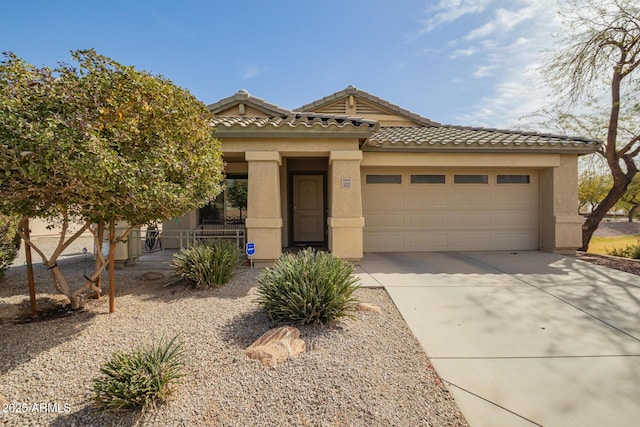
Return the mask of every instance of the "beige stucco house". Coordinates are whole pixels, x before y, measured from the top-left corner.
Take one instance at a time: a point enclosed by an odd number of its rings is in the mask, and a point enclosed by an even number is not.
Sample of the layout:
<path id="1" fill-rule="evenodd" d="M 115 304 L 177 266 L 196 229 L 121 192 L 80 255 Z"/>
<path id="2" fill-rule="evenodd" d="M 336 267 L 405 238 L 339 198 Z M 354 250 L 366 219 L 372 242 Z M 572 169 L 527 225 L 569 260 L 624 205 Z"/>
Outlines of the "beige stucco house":
<path id="1" fill-rule="evenodd" d="M 581 244 L 581 219 L 577 209 L 578 156 L 596 151 L 601 142 L 588 139 L 524 132 L 442 125 L 353 87 L 343 90 L 293 110 L 288 110 L 252 96 L 244 90 L 209 106 L 217 137 L 221 140 L 227 176 L 240 180 L 248 180 L 248 204 L 238 219 L 246 226 L 247 238 L 256 244 L 255 261 L 277 260 L 284 248 L 296 245 L 321 245 L 343 259 L 358 260 L 367 252 L 455 251 L 478 250 L 540 250 L 558 252 L 574 252 Z M 177 229 L 192 229 L 202 225 L 212 211 L 210 207 L 163 224 L 165 234 Z M 225 196 L 214 214 L 225 216 L 224 210 L 229 204 Z"/>

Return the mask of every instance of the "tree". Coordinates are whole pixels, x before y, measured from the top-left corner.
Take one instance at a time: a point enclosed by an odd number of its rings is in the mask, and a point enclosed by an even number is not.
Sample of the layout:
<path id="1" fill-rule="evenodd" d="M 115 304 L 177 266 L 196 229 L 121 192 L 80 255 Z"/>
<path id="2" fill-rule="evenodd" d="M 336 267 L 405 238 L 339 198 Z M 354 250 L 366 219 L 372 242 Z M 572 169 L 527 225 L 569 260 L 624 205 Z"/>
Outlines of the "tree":
<path id="1" fill-rule="evenodd" d="M 231 186 L 227 190 L 228 197 L 232 206 L 238 208 L 240 211 L 240 219 L 242 219 L 242 210 L 247 208 L 247 204 L 248 184 L 248 180 L 240 180 L 236 179 Z"/>
<path id="2" fill-rule="evenodd" d="M 620 204 L 623 208 L 627 210 L 628 214 L 628 221 L 632 223 L 636 212 L 640 206 L 640 174 L 637 174 L 632 181 L 628 187 L 626 192 L 620 200 Z"/>
<path id="3" fill-rule="evenodd" d="M 561 41 L 563 47 L 553 53 L 548 62 L 547 79 L 556 90 L 561 100 L 556 110 L 556 119 L 571 128 L 589 132 L 590 136 L 604 138 L 604 144 L 599 153 L 605 159 L 611 176 L 612 186 L 600 203 L 585 220 L 583 228 L 582 250 L 586 250 L 592 235 L 608 211 L 617 204 L 638 171 L 636 160 L 640 151 L 640 79 L 638 75 L 640 67 L 640 4 L 635 0 L 570 0 L 565 8 L 560 13 L 565 25 Z M 581 101 L 585 101 L 581 107 L 586 109 L 591 113 L 573 113 L 569 111 Z M 609 99 L 608 106 L 602 107 L 601 97 L 606 91 Z"/>
<path id="4" fill-rule="evenodd" d="M 25 240 L 39 255 L 52 272 L 55 286 L 77 306 L 82 292 L 90 287 L 99 292 L 95 282 L 107 263 L 98 250 L 95 270 L 82 288 L 72 292 L 56 263 L 57 257 L 79 233 L 67 238 L 66 231 L 70 219 L 80 219 L 85 224 L 81 231 L 90 228 L 100 249 L 106 224 L 125 221 L 130 226 L 116 239 L 123 240 L 132 229 L 149 222 L 166 220 L 206 204 L 221 191 L 222 168 L 220 142 L 212 136 L 209 111 L 187 91 L 176 86 L 167 79 L 120 64 L 89 49 L 72 53 L 78 68 L 63 64 L 54 70 L 33 67 L 10 53 L 0 67 L 0 139 L 7 142 L 0 150 L 0 164 L 6 172 L 0 186 L 3 198 L 0 202 L 0 212 L 16 212 L 24 217 L 62 218 L 62 232 L 58 248 L 48 257 L 29 240 Z"/>
<path id="5" fill-rule="evenodd" d="M 20 237 L 18 233 L 19 218 L 12 216 L 7 216 L 0 213 L 0 280 L 2 280 L 5 272 L 17 256 L 21 241 Z"/>
<path id="6" fill-rule="evenodd" d="M 597 207 L 607 194 L 611 187 L 611 180 L 609 176 L 596 173 L 592 171 L 585 171 L 579 177 L 578 185 L 579 207 L 581 211 L 585 206 L 589 205 L 591 212 Z"/>

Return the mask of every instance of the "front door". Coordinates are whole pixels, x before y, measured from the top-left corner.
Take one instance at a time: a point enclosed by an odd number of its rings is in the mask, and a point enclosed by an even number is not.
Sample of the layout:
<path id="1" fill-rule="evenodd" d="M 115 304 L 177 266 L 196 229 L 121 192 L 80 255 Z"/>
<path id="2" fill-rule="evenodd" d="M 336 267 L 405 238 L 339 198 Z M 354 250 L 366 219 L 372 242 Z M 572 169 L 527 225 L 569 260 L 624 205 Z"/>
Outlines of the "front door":
<path id="1" fill-rule="evenodd" d="M 323 242 L 324 238 L 324 175 L 293 175 L 293 238 L 294 242 Z"/>

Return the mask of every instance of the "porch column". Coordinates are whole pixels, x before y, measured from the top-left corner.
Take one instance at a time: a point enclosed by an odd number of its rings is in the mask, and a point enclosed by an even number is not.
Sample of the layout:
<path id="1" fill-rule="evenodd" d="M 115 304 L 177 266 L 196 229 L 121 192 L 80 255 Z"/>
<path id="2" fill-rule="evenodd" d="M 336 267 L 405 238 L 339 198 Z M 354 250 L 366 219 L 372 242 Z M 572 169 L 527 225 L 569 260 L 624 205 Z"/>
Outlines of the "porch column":
<path id="1" fill-rule="evenodd" d="M 330 214 L 328 218 L 329 234 L 329 248 L 334 255 L 347 260 L 360 260 L 363 255 L 363 234 L 364 220 L 362 212 L 362 201 L 360 163 L 362 159 L 362 151 L 331 151 L 329 159 L 330 166 L 331 188 L 329 204 L 330 208 Z"/>
<path id="2" fill-rule="evenodd" d="M 257 261 L 271 262 L 279 258 L 281 254 L 281 231 L 283 223 L 281 213 L 280 186 L 280 176 L 279 169 L 282 163 L 281 154 L 276 151 L 245 152 L 245 158 L 248 163 L 248 200 L 246 224 L 248 241 L 255 242 L 256 249 L 253 259 Z"/>
<path id="3" fill-rule="evenodd" d="M 583 219 L 578 213 L 578 176 L 577 155 L 560 155 L 560 166 L 541 170 L 540 175 L 540 245 L 542 250 L 564 254 L 575 254 L 576 249 L 582 245 L 582 228 Z"/>

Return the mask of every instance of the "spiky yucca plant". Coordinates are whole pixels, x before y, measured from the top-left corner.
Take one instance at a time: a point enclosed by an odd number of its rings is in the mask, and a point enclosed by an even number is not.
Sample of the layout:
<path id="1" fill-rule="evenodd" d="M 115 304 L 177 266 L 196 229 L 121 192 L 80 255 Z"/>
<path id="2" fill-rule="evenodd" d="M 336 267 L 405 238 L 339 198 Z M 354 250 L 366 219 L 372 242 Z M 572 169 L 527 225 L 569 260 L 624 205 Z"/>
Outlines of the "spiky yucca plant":
<path id="1" fill-rule="evenodd" d="M 172 264 L 176 269 L 178 280 L 188 283 L 194 287 L 201 289 L 205 289 L 222 286 L 228 282 L 233 275 L 238 265 L 240 256 L 240 252 L 234 242 L 223 240 L 217 240 L 210 244 L 197 244 L 174 254 Z"/>
<path id="2" fill-rule="evenodd" d="M 141 346 L 129 352 L 114 352 L 112 358 L 101 367 L 102 376 L 93 379 L 93 390 L 92 399 L 99 408 L 116 410 L 123 409 L 139 409 L 143 411 L 167 400 L 179 379 L 184 376 L 182 372 L 185 365 L 185 350 L 182 342 L 177 341 L 177 336 L 168 341 L 163 338 L 156 344 Z"/>
<path id="3" fill-rule="evenodd" d="M 353 292 L 359 287 L 357 278 L 353 276 L 353 265 L 328 253 L 308 248 L 296 254 L 283 254 L 271 268 L 266 268 L 257 279 L 259 286 L 257 290 L 259 295 L 258 301 L 272 318 L 283 323 L 302 324 L 326 324 L 346 316 L 350 316 L 358 301 Z"/>

